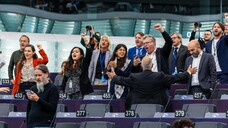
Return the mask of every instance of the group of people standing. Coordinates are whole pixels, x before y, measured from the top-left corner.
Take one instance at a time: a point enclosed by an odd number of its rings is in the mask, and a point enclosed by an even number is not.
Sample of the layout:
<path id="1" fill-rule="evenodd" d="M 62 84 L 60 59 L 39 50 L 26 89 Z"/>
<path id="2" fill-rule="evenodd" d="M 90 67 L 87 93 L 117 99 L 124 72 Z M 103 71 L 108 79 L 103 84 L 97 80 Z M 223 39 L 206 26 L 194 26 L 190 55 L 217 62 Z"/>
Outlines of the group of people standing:
<path id="1" fill-rule="evenodd" d="M 163 47 L 159 48 L 156 47 L 156 39 L 151 35 L 145 35 L 141 31 L 135 35 L 135 42 L 136 46 L 127 50 L 126 44 L 118 44 L 112 52 L 111 47 L 111 42 L 110 37 L 106 35 L 102 36 L 99 32 L 94 32 L 94 26 L 87 32 L 90 33 L 90 39 L 87 39 L 84 33 L 81 34 L 81 43 L 86 49 L 85 54 L 82 48 L 78 47 L 74 47 L 70 52 L 68 59 L 63 62 L 60 82 L 61 90 L 69 95 L 73 99 L 82 99 L 84 95 L 91 93 L 93 89 L 92 85 L 108 85 L 108 91 L 112 94 L 114 99 L 118 99 L 122 98 L 126 99 L 126 109 L 130 108 L 131 104 L 140 103 L 149 103 L 166 105 L 168 98 L 167 91 L 172 83 L 188 83 L 188 93 L 192 94 L 196 92 L 201 92 L 210 98 L 210 94 L 213 90 L 217 81 L 221 84 L 228 84 L 228 69 L 225 65 L 228 58 L 228 35 L 224 36 L 225 27 L 221 23 L 217 22 L 212 27 L 214 38 L 206 43 L 203 49 L 198 40 L 191 40 L 186 48 L 182 43 L 182 36 L 178 33 L 174 33 L 170 35 L 164 30 L 160 24 L 154 24 L 153 29 L 160 31 L 165 41 Z M 38 58 L 34 46 L 30 44 L 29 36 L 22 35 L 20 39 L 20 49 L 14 52 L 11 57 L 8 69 L 9 78 L 13 85 L 12 95 L 19 92 L 24 93 L 28 89 L 32 90 L 31 93 L 26 93 L 29 100 L 28 109 L 28 127 L 46 126 L 51 124 L 54 116 L 53 114 L 56 109 L 58 101 L 58 88 L 52 84 L 49 79 L 49 72 L 46 66 L 49 60 L 47 55 L 43 49 L 41 44 L 38 44 L 37 47 L 42 58 Z M 35 111 L 45 111 L 51 115 L 47 115 L 47 122 L 37 124 L 36 122 L 43 117 L 41 112 L 38 115 L 34 116 Z M 14 65 L 16 67 L 14 80 L 13 73 Z M 51 113 L 45 108 L 53 108 Z M 55 77 L 59 79 L 60 77 Z"/>

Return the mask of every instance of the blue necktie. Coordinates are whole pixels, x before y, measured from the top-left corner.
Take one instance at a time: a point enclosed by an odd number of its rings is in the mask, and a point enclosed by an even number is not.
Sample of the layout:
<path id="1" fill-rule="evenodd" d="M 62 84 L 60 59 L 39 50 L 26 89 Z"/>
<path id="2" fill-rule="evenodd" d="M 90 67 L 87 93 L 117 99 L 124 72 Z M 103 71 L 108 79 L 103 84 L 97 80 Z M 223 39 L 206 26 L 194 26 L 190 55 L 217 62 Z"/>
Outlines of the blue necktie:
<path id="1" fill-rule="evenodd" d="M 139 59 L 141 55 L 141 48 L 137 48 L 138 54 L 137 55 Z"/>
<path id="2" fill-rule="evenodd" d="M 173 53 L 172 66 L 171 72 L 172 74 L 175 70 L 175 67 L 177 67 L 176 63 L 177 55 L 177 49 L 179 48 L 175 47 Z"/>

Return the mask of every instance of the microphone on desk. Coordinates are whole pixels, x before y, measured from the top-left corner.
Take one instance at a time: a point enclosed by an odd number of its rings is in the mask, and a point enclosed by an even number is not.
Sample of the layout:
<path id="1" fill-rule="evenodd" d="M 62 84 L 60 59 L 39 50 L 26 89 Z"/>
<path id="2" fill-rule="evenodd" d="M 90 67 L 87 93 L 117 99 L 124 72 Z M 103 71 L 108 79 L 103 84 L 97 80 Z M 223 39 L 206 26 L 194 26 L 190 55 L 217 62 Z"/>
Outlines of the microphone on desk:
<path id="1" fill-rule="evenodd" d="M 168 96 L 168 100 L 162 112 L 161 116 L 159 120 L 159 122 L 161 122 L 163 115 L 163 114 L 166 110 L 170 102 L 171 98 L 171 96 Z"/>
<path id="2" fill-rule="evenodd" d="M 27 120 L 23 120 L 19 128 L 22 128 L 24 125 L 26 121 Z"/>

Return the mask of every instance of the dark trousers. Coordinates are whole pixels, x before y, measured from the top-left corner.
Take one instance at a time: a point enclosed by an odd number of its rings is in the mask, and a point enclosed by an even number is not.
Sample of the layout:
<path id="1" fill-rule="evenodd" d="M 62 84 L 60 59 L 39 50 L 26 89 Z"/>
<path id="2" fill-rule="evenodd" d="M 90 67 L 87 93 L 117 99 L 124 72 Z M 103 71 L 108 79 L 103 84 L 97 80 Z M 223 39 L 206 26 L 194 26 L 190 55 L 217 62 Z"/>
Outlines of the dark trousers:
<path id="1" fill-rule="evenodd" d="M 206 97 L 208 99 L 210 99 L 211 94 L 210 90 L 207 90 L 203 89 L 199 86 L 191 86 L 189 91 L 189 95 L 190 94 L 194 95 L 194 93 L 198 93 L 202 92 Z"/>

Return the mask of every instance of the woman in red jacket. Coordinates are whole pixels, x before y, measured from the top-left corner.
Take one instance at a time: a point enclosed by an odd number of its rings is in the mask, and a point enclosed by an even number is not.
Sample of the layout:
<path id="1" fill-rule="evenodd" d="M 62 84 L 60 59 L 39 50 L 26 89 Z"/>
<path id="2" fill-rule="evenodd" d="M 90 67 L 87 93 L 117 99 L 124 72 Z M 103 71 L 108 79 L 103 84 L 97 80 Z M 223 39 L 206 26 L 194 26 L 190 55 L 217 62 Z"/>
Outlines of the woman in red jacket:
<path id="1" fill-rule="evenodd" d="M 21 60 L 17 63 L 16 77 L 12 92 L 12 96 L 13 95 L 18 92 L 25 93 L 25 92 L 26 89 L 30 89 L 33 85 L 36 85 L 35 81 L 34 68 L 35 67 L 40 64 L 47 64 L 48 62 L 48 58 L 45 52 L 42 48 L 42 46 L 41 44 L 37 44 L 37 46 L 39 50 L 40 56 L 41 54 L 42 58 L 38 58 L 37 54 L 36 54 L 34 46 L 30 44 L 27 44 L 25 48 L 23 53 L 22 56 Z"/>

